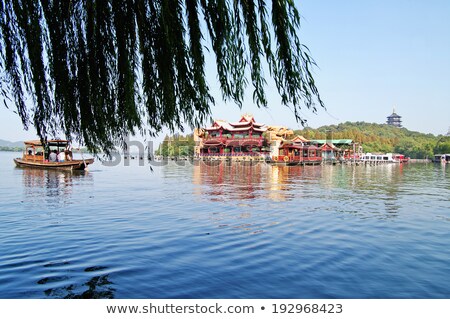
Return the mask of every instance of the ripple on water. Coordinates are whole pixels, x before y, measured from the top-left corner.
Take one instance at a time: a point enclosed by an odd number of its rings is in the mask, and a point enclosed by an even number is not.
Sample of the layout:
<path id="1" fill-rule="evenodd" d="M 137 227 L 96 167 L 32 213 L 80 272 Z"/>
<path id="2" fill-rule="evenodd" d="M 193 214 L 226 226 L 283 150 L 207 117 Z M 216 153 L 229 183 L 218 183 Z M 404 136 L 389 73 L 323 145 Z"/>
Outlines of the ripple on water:
<path id="1" fill-rule="evenodd" d="M 87 175 L 51 173 L 12 169 L 10 159 L 0 152 L 0 171 L 2 178 L 0 197 L 0 241 L 3 245 L 0 260 L 0 298 L 446 298 L 450 296 L 448 258 L 450 251 L 448 236 L 450 225 L 450 169 L 441 167 L 420 165 L 365 167 L 328 166 L 310 167 L 235 166 L 215 167 L 168 165 L 154 168 L 154 173 L 136 163 L 129 166 L 108 167 L 95 164 Z"/>

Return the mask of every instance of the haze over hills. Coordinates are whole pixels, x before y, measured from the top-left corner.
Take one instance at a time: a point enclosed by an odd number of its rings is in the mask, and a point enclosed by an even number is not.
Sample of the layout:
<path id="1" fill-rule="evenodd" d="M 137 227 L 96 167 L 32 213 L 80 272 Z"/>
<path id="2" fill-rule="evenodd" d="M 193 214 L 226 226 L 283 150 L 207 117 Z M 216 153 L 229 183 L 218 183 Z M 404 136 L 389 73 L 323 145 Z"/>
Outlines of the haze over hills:
<path id="1" fill-rule="evenodd" d="M 23 141 L 21 141 L 13 142 L 1 139 L 0 140 L 0 147 L 22 147 L 23 145 Z"/>

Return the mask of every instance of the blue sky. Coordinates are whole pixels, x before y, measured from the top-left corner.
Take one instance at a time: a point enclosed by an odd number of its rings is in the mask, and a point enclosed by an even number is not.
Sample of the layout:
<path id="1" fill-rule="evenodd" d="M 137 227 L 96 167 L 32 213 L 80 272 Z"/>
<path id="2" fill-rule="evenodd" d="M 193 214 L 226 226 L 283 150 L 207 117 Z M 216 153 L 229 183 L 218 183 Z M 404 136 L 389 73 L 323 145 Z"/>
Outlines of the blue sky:
<path id="1" fill-rule="evenodd" d="M 409 129 L 434 134 L 445 134 L 450 126 L 450 1 L 377 1 L 367 0 L 361 1 L 304 0 L 297 1 L 303 19 L 300 37 L 309 48 L 318 65 L 315 71 L 315 76 L 319 90 L 328 110 L 319 110 L 317 116 L 306 110 L 302 112 L 312 127 L 349 121 L 361 121 L 379 123 L 385 123 L 386 117 L 391 114 L 394 105 L 398 114 L 402 116 L 404 126 Z M 280 106 L 275 94 L 271 94 L 269 110 L 260 110 L 250 107 L 257 120 L 269 123 L 284 123 L 293 128 L 301 128 L 292 118 L 292 113 Z M 217 106 L 214 113 L 218 118 L 239 117 L 239 111 L 235 111 L 229 106 L 226 111 Z"/>
<path id="2" fill-rule="evenodd" d="M 375 0 L 353 1 L 313 0 L 296 1 L 303 18 L 300 38 L 309 48 L 318 65 L 314 72 L 316 81 L 327 110 L 320 109 L 316 115 L 307 110 L 301 112 L 308 121 L 309 126 L 313 127 L 350 121 L 361 121 L 377 123 L 385 123 L 386 117 L 391 114 L 394 106 L 398 114 L 402 116 L 404 126 L 409 129 L 426 133 L 445 134 L 450 126 L 450 0 L 415 1 L 397 0 L 393 1 Z M 213 117 L 233 121 L 246 112 L 252 113 L 257 121 L 269 124 L 285 125 L 295 129 L 302 126 L 294 121 L 292 111 L 281 105 L 273 84 L 267 87 L 269 102 L 269 109 L 259 109 L 253 105 L 251 98 L 245 100 L 241 111 L 235 104 L 226 104 L 220 100 L 214 77 L 209 77 L 209 83 L 216 98 L 216 105 L 213 109 Z M 34 131 L 24 132 L 18 117 L 2 105 L 0 109 L 0 138 L 16 141 L 35 137 Z M 252 97 L 252 91 L 248 89 L 248 96 Z"/>

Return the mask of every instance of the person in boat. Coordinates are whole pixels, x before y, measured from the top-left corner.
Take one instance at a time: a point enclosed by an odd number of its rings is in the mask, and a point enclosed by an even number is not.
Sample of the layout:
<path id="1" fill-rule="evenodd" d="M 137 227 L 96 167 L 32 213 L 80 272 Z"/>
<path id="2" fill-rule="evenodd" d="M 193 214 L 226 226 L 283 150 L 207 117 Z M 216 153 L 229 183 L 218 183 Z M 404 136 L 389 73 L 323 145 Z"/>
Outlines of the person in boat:
<path id="1" fill-rule="evenodd" d="M 69 150 L 65 150 L 64 153 L 65 151 L 66 160 L 68 161 L 72 161 L 72 152 Z"/>
<path id="2" fill-rule="evenodd" d="M 66 159 L 67 161 L 71 161 L 73 160 L 73 156 L 72 149 L 71 145 L 67 145 L 66 150 L 65 148 L 65 153 Z"/>
<path id="3" fill-rule="evenodd" d="M 52 162 L 57 162 L 57 155 L 56 150 L 52 151 L 51 151 L 49 155 L 49 161 Z"/>
<path id="4" fill-rule="evenodd" d="M 58 162 L 64 162 L 65 160 L 65 153 L 64 151 L 60 151 L 58 154 L 57 158 Z"/>

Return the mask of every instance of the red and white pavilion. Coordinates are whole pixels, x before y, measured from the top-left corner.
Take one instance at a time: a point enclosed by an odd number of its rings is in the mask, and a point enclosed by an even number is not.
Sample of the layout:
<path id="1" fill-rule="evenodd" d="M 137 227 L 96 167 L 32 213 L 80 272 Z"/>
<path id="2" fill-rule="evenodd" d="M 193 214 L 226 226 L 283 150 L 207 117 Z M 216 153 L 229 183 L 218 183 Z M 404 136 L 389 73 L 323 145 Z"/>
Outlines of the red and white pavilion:
<path id="1" fill-rule="evenodd" d="M 211 127 L 204 128 L 204 132 L 200 146 L 200 157 L 215 156 L 261 156 L 269 153 L 269 146 L 262 134 L 267 130 L 262 123 L 257 123 L 252 115 L 243 115 L 238 122 L 232 123 L 220 120 L 216 120 Z"/>

